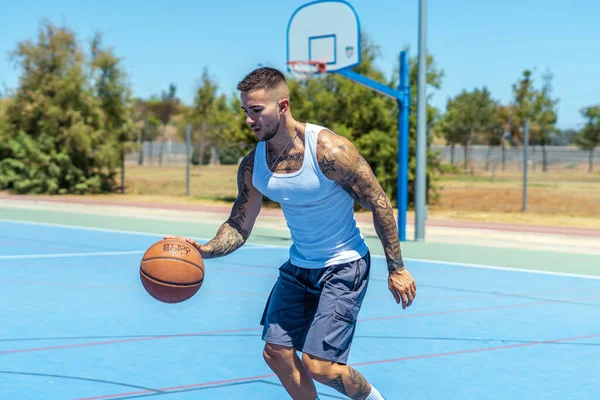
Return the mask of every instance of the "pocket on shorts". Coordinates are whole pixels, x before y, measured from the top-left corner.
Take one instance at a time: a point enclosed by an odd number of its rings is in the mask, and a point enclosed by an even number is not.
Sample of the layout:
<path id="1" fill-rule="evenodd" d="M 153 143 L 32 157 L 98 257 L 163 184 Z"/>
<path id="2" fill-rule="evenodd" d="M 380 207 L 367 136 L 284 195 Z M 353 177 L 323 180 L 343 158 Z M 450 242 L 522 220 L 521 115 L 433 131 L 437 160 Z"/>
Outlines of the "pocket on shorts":
<path id="1" fill-rule="evenodd" d="M 335 310 L 324 338 L 324 341 L 331 346 L 344 351 L 350 343 L 354 332 L 356 322 L 360 308 L 354 301 L 341 298 L 335 298 Z"/>

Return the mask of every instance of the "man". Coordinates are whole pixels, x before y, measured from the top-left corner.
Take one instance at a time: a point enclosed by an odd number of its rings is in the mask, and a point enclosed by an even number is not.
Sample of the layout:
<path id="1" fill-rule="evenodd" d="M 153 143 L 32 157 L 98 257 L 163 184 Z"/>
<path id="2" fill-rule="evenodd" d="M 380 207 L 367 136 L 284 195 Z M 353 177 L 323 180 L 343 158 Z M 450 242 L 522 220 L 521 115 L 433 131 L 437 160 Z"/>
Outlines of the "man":
<path id="1" fill-rule="evenodd" d="M 204 246 L 188 238 L 205 259 L 224 256 L 241 247 L 249 237 L 260 210 L 263 195 L 281 204 L 292 238 L 289 261 L 280 267 L 280 274 L 266 305 L 262 319 L 265 361 L 276 374 L 291 397 L 298 400 L 315 400 L 317 396 L 314 380 L 331 387 L 352 399 L 369 400 L 384 399 L 359 372 L 346 365 L 358 314 L 367 288 L 370 265 L 369 250 L 356 224 L 353 208 L 354 201 L 373 212 L 374 226 L 384 248 L 389 272 L 388 287 L 397 303 L 402 303 L 403 308 L 410 306 L 416 294 L 416 284 L 403 263 L 395 219 L 390 201 L 380 186 L 371 169 L 350 141 L 320 126 L 296 121 L 291 115 L 289 92 L 284 75 L 276 69 L 263 67 L 252 71 L 238 85 L 247 121 L 260 143 L 241 162 L 238 173 L 238 195 L 229 218 L 219 229 L 215 237 Z M 303 352 L 301 360 L 297 351 Z"/>

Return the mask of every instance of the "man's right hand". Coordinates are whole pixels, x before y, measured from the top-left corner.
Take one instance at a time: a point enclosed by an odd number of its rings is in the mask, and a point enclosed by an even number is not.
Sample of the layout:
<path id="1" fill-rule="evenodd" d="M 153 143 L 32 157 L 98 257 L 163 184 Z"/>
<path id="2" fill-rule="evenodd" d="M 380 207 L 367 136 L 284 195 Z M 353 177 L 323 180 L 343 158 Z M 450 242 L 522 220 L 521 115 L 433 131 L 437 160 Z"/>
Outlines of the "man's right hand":
<path id="1" fill-rule="evenodd" d="M 209 258 L 209 252 L 207 248 L 203 245 L 190 238 L 186 238 L 178 236 L 164 236 L 164 239 L 176 239 L 181 240 L 192 245 L 193 246 L 199 251 L 203 259 Z"/>

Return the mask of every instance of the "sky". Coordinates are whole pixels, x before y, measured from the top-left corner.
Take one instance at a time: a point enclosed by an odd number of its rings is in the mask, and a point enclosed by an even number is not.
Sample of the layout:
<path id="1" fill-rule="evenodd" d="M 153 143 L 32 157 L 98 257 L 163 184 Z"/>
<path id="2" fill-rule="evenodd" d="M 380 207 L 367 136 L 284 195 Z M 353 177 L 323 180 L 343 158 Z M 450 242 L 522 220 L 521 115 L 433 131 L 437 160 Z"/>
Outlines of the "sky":
<path id="1" fill-rule="evenodd" d="M 172 0 L 168 1 L 110 0 L 87 2 L 71 0 L 0 0 L 0 91 L 17 88 L 20 71 L 8 55 L 21 41 L 35 38 L 40 21 L 46 18 L 58 25 L 65 25 L 76 32 L 85 45 L 95 32 L 103 32 L 105 45 L 113 48 L 116 55 L 121 58 L 135 96 L 145 98 L 167 89 L 170 83 L 177 84 L 179 96 L 185 104 L 192 104 L 195 88 L 205 67 L 224 93 L 234 94 L 236 83 L 259 64 L 286 69 L 286 32 L 289 20 L 296 9 L 309 1 L 304 0 L 206 1 Z M 557 126 L 562 129 L 582 127 L 583 122 L 579 111 L 582 107 L 600 103 L 600 25 L 597 21 L 600 10 L 600 0 L 558 0 L 427 0 L 427 49 L 444 73 L 441 89 L 429 92 L 432 96 L 430 103 L 444 111 L 448 100 L 464 90 L 487 87 L 495 100 L 508 104 L 512 97 L 512 86 L 521 76 L 524 69 L 533 69 L 535 86 L 541 87 L 543 74 L 549 70 L 553 76 L 553 96 L 559 99 Z M 349 0 L 359 16 L 361 28 L 382 51 L 375 65 L 388 76 L 392 76 L 400 50 L 408 47 L 410 57 L 418 56 L 418 0 Z"/>

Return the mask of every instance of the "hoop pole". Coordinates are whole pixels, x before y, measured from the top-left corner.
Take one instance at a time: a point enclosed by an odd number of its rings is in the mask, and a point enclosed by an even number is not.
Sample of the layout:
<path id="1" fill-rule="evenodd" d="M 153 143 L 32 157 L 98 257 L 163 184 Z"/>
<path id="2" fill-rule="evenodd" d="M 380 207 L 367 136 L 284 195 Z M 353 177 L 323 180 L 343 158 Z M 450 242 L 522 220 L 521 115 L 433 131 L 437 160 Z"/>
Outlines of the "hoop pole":
<path id="1" fill-rule="evenodd" d="M 397 155 L 398 161 L 397 201 L 398 215 L 398 228 L 400 241 L 406 241 L 406 235 L 408 196 L 408 167 L 409 145 L 409 122 L 410 100 L 409 70 L 407 60 L 407 52 L 403 50 L 400 54 L 400 81 L 398 91 L 402 93 L 402 99 L 398 99 L 398 107 L 399 111 L 398 122 L 398 151 Z"/>
<path id="2" fill-rule="evenodd" d="M 387 96 L 394 98 L 398 103 L 399 110 L 398 135 L 398 157 L 397 197 L 398 217 L 398 231 L 401 241 L 406 241 L 406 212 L 408 200 L 408 143 L 410 99 L 410 87 L 408 76 L 407 54 L 404 50 L 400 55 L 400 67 L 401 75 L 399 88 L 395 89 L 369 78 L 359 74 L 348 68 L 342 69 L 334 72 L 340 75 L 355 82 Z"/>
<path id="3" fill-rule="evenodd" d="M 415 197 L 415 241 L 422 241 L 425 239 L 426 199 L 426 173 L 427 157 L 426 146 L 427 138 L 426 125 L 427 121 L 426 116 L 426 87 L 427 83 L 426 79 L 427 63 L 426 40 L 427 0 L 419 0 L 419 24 L 418 47 L 418 80 L 417 87 L 418 91 L 417 108 L 417 126 L 416 149 Z"/>

